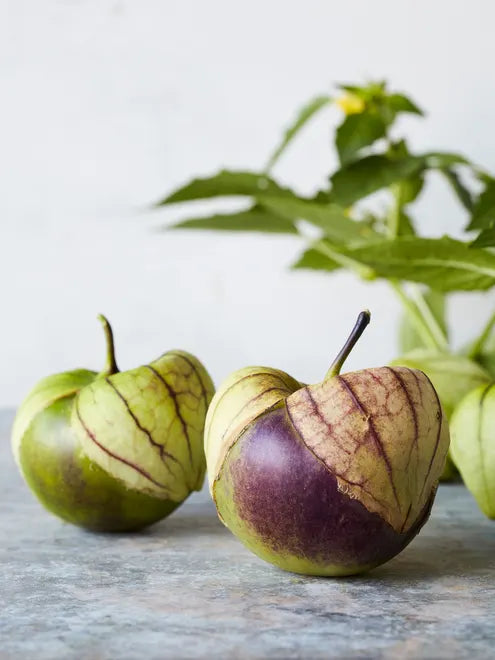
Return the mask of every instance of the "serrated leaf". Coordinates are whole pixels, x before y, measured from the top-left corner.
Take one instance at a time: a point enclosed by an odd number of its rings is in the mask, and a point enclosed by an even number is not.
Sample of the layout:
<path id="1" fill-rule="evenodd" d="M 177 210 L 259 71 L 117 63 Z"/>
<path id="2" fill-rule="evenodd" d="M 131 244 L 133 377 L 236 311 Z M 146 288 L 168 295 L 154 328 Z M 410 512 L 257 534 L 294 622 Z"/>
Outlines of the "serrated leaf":
<path id="1" fill-rule="evenodd" d="M 251 196 L 255 197 L 259 194 L 268 194 L 274 196 L 290 196 L 294 194 L 289 190 L 280 186 L 271 178 L 263 174 L 246 171 L 233 171 L 223 170 L 210 177 L 194 179 L 173 192 L 155 205 L 160 206 L 215 197 L 240 196 Z"/>
<path id="2" fill-rule="evenodd" d="M 336 204 L 326 204 L 295 197 L 289 198 L 261 196 L 258 201 L 262 206 L 289 220 L 296 220 L 303 219 L 322 229 L 325 235 L 329 237 L 334 243 L 347 245 L 352 244 L 359 244 L 379 237 L 379 235 L 370 228 L 368 224 L 354 221 L 345 215 L 344 209 Z"/>
<path id="3" fill-rule="evenodd" d="M 405 353 L 417 348 L 427 348 L 424 343 L 421 337 L 416 330 L 414 324 L 412 324 L 408 315 L 404 313 L 400 319 L 399 330 L 399 346 L 401 353 Z M 429 309 L 431 314 L 447 338 L 446 309 L 446 298 L 445 294 L 430 289 L 422 296 Z"/>
<path id="4" fill-rule="evenodd" d="M 325 271 L 334 271 L 342 267 L 329 257 L 314 249 L 310 248 L 300 255 L 299 259 L 290 267 L 293 269 L 307 269 Z"/>
<path id="5" fill-rule="evenodd" d="M 466 210 L 471 212 L 473 208 L 473 201 L 471 193 L 461 180 L 458 174 L 453 169 L 447 168 L 439 168 L 439 172 L 446 178 L 459 200 Z"/>
<path id="6" fill-rule="evenodd" d="M 373 112 L 367 112 L 365 111 L 358 114 L 349 114 L 337 129 L 335 142 L 340 161 L 344 165 L 352 161 L 358 152 L 363 148 L 371 145 L 377 140 L 385 136 L 387 127 L 382 117 Z"/>
<path id="7" fill-rule="evenodd" d="M 474 205 L 471 220 L 467 228 L 468 230 L 475 229 L 489 229 L 495 222 L 495 180 L 493 179 L 487 181 L 485 188 Z"/>
<path id="8" fill-rule="evenodd" d="M 285 132 L 281 142 L 270 157 L 265 168 L 267 173 L 272 168 L 282 154 L 298 133 L 318 111 L 332 102 L 332 98 L 326 95 L 322 95 L 313 99 L 300 110 L 294 122 L 289 126 Z"/>
<path id="9" fill-rule="evenodd" d="M 439 291 L 470 290 L 485 290 L 495 285 L 495 255 L 487 251 L 470 247 L 466 244 L 449 238 L 432 239 L 413 237 L 404 237 L 391 241 L 383 241 L 343 252 L 352 259 L 370 267 L 377 275 L 387 278 L 393 278 L 423 283 Z"/>
<path id="10" fill-rule="evenodd" d="M 254 206 L 253 208 L 234 213 L 218 214 L 211 216 L 187 219 L 175 224 L 170 227 L 172 229 L 186 229 L 209 230 L 259 232 L 270 233 L 287 233 L 291 234 L 298 233 L 292 221 L 262 208 Z"/>
<path id="11" fill-rule="evenodd" d="M 424 162 L 422 158 L 412 156 L 398 159 L 392 159 L 384 155 L 371 155 L 343 167 L 335 173 L 331 178 L 333 186 L 332 191 L 335 201 L 344 206 L 348 206 L 369 195 L 398 181 L 406 179 L 420 172 L 424 166 Z"/>

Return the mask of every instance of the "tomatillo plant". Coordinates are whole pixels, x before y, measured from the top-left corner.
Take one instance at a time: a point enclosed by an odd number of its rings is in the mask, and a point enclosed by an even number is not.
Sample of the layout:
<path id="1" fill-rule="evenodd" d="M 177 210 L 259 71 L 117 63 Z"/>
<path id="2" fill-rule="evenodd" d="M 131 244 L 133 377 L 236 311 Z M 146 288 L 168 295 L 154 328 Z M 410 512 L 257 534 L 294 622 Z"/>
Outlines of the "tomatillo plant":
<path id="1" fill-rule="evenodd" d="M 452 350 L 445 311 L 450 292 L 489 290 L 495 282 L 495 178 L 459 153 L 433 151 L 415 152 L 404 137 L 397 136 L 396 119 L 404 115 L 423 116 L 422 110 L 406 95 L 390 91 L 383 81 L 363 85 L 338 85 L 334 96 L 322 95 L 311 100 L 299 113 L 268 160 L 265 167 L 256 172 L 223 170 L 210 177 L 195 179 L 166 196 L 157 205 L 183 204 L 205 198 L 238 197 L 249 201 L 243 210 L 187 219 L 172 226 L 176 229 L 248 231 L 299 235 L 306 247 L 292 268 L 334 272 L 345 269 L 365 280 L 386 280 L 404 308 L 399 332 L 400 356 L 394 363 L 412 365 L 429 375 L 449 416 L 462 397 L 475 387 L 488 383 L 495 377 L 495 346 L 492 333 L 495 317 L 491 318 L 469 349 L 458 353 Z M 302 128 L 317 114 L 332 106 L 337 107 L 342 114 L 334 134 L 334 145 L 339 165 L 328 177 L 328 184 L 310 197 L 302 196 L 277 182 L 271 174 L 275 165 Z M 468 217 L 463 240 L 447 236 L 435 238 L 419 234 L 413 211 L 414 204 L 423 192 L 425 182 L 433 172 L 443 176 Z M 383 203 L 377 207 L 374 193 L 380 193 Z M 308 238 L 308 223 L 313 226 L 312 238 Z M 446 477 L 454 472 L 451 464 Z"/>

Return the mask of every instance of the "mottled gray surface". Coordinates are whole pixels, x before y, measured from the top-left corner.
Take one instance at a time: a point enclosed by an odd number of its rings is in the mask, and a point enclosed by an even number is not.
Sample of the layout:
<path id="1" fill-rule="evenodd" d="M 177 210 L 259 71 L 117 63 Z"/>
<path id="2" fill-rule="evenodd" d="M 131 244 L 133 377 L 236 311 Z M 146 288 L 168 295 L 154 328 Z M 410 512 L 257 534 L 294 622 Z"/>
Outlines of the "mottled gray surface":
<path id="1" fill-rule="evenodd" d="M 482 517 L 468 493 L 460 486 L 442 486 L 429 524 L 401 556 L 366 576 L 341 579 L 304 578 L 281 572 L 247 552 L 219 522 L 206 493 L 195 495 L 172 516 L 144 533 L 132 535 L 95 535 L 64 524 L 43 511 L 20 480 L 10 455 L 8 436 L 12 415 L 0 412 L 0 500 L 1 504 L 0 577 L 0 657 L 49 659 L 182 658 L 493 658 L 495 651 L 495 524 Z"/>

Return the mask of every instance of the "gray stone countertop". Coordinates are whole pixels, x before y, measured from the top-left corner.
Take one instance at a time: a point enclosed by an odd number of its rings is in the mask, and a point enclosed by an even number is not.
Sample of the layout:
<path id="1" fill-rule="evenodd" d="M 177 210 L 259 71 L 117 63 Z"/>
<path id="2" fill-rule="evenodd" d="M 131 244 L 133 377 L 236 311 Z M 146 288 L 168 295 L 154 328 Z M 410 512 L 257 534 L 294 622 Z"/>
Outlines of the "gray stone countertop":
<path id="1" fill-rule="evenodd" d="M 107 659 L 218 658 L 495 658 L 495 523 L 482 517 L 469 493 L 460 485 L 441 486 L 429 524 L 399 557 L 366 575 L 350 578 L 308 578 L 285 573 L 251 555 L 220 523 L 206 491 L 194 495 L 169 518 L 139 534 L 96 535 L 65 524 L 43 510 L 20 479 L 10 454 L 9 439 L 12 412 L 0 411 L 0 659 L 17 658 L 99 660 Z"/>

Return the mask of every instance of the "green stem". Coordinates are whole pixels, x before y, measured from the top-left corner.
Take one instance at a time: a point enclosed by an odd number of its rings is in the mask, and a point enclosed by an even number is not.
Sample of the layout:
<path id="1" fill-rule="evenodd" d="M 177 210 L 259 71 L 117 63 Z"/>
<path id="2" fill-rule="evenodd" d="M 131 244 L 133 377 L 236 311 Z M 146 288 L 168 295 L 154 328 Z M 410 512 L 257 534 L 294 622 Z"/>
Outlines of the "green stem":
<path id="1" fill-rule="evenodd" d="M 399 283 L 395 280 L 389 280 L 389 283 L 396 293 L 401 301 L 405 310 L 408 315 L 410 320 L 426 346 L 429 348 L 440 351 L 442 348 L 435 337 L 415 303 L 407 296 Z"/>
<path id="2" fill-rule="evenodd" d="M 389 284 L 395 291 L 399 297 L 407 314 L 418 333 L 427 347 L 441 352 L 447 348 L 447 344 L 445 336 L 440 328 L 441 335 L 437 332 L 433 325 L 428 323 L 424 315 L 425 310 L 420 311 L 417 305 L 409 299 L 398 282 L 394 280 L 389 280 Z M 312 244 L 314 249 L 327 256 L 343 267 L 353 270 L 357 274 L 364 279 L 373 279 L 374 273 L 372 269 L 363 265 L 333 248 L 323 241 Z M 424 302 L 425 307 L 429 306 Z M 432 313 L 428 308 L 428 312 Z"/>
<path id="3" fill-rule="evenodd" d="M 344 268 L 354 271 L 359 276 L 367 280 L 374 278 L 374 273 L 373 269 L 343 254 L 336 249 L 333 249 L 327 242 L 319 241 L 310 246 L 315 250 L 328 257 Z"/>
<path id="4" fill-rule="evenodd" d="M 480 336 L 476 339 L 471 348 L 468 355 L 469 358 L 474 359 L 481 354 L 486 343 L 490 337 L 493 329 L 495 325 L 495 311 L 488 321 Z"/>
<path id="5" fill-rule="evenodd" d="M 389 187 L 392 194 L 393 201 L 387 220 L 388 237 L 392 240 L 398 237 L 400 225 L 400 217 L 402 208 L 401 191 L 400 184 L 394 184 Z"/>
<path id="6" fill-rule="evenodd" d="M 342 367 L 345 361 L 355 345 L 363 333 L 370 321 L 371 315 L 369 311 L 365 310 L 359 314 L 355 325 L 343 347 L 335 359 L 325 377 L 325 381 L 339 374 Z"/>
<path id="7" fill-rule="evenodd" d="M 113 333 L 110 323 L 101 313 L 97 317 L 103 327 L 106 344 L 106 361 L 105 366 L 102 372 L 100 372 L 100 376 L 106 377 L 119 372 L 119 370 L 116 362 L 115 353 Z"/>
<path id="8" fill-rule="evenodd" d="M 398 283 L 394 281 L 389 281 L 399 297 L 410 319 L 426 346 L 443 351 L 448 349 L 448 341 L 444 331 L 433 314 L 420 289 L 417 285 L 411 284 L 411 293 L 414 300 L 409 298 Z M 400 221 L 403 205 L 403 200 L 401 184 L 397 182 L 389 187 L 393 202 L 387 220 L 388 237 L 392 240 L 398 238 L 400 227 Z"/>
<path id="9" fill-rule="evenodd" d="M 426 301 L 420 287 L 416 284 L 411 284 L 410 287 L 411 294 L 418 309 L 422 316 L 425 323 L 428 327 L 435 340 L 441 349 L 447 351 L 449 348 L 447 337 L 443 329 L 434 315 L 430 307 Z"/>

